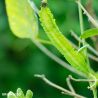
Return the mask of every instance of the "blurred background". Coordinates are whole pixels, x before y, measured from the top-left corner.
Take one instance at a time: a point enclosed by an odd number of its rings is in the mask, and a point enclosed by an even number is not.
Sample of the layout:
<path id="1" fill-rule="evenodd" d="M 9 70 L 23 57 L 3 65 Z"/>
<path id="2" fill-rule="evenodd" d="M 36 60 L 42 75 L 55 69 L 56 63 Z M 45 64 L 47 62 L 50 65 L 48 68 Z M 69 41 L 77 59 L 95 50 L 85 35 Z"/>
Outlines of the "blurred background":
<path id="1" fill-rule="evenodd" d="M 61 66 L 52 60 L 39 50 L 30 40 L 26 39 L 20 39 L 14 36 L 11 31 L 8 23 L 8 19 L 6 14 L 5 1 L 6 0 L 0 0 L 0 98 L 6 98 L 6 96 L 2 96 L 2 93 L 7 93 L 10 91 L 16 92 L 16 90 L 18 87 L 22 88 L 24 92 L 28 89 L 31 89 L 34 93 L 34 98 L 73 98 L 68 96 L 63 95 L 57 90 L 49 86 L 42 81 L 34 77 L 34 74 L 45 74 L 48 79 L 62 86 L 67 89 L 68 89 L 66 82 L 66 77 L 70 74 L 77 78 L 78 78 L 78 76 L 72 73 Z M 50 9 L 51 9 L 53 13 L 57 23 L 60 29 L 66 37 L 78 45 L 78 43 L 71 35 L 69 30 L 73 30 L 78 34 L 76 35 L 80 35 L 80 31 L 78 14 L 78 10 L 77 5 L 74 0 L 48 0 L 48 5 Z M 72 82 L 73 85 L 77 93 L 81 94 L 88 97 L 89 98 L 94 98 L 92 97 L 92 93 L 91 91 L 87 89 L 88 83 L 78 83 Z M 93 15 L 92 11 L 92 7 L 97 16 L 98 14 L 98 1 L 96 0 L 83 0 L 83 4 L 87 7 L 88 11 Z M 48 48 L 54 53 L 62 59 L 66 61 L 63 57 L 54 47 L 47 45 L 45 46 Z M 92 39 L 88 39 L 89 42 L 93 47 L 98 48 L 97 46 L 98 41 L 97 36 L 93 42 Z M 92 26 L 90 25 L 87 18 L 84 14 L 84 23 L 85 29 L 88 29 Z M 97 71 L 98 65 L 98 63 L 90 59 L 91 65 L 94 70 Z M 40 37 L 46 39 L 47 39 L 46 35 L 42 32 L 44 32 L 40 25 L 39 24 L 40 33 Z M 40 10 L 40 0 L 34 0 L 35 3 L 38 7 Z"/>

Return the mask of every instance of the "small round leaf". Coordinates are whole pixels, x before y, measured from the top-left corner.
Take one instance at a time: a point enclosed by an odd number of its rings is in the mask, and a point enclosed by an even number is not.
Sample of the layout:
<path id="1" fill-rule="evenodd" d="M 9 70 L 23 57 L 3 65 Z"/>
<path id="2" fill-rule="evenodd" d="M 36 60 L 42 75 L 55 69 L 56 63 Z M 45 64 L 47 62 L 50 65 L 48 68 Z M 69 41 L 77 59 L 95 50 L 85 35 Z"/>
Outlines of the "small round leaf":
<path id="1" fill-rule="evenodd" d="M 22 38 L 30 38 L 34 37 L 33 38 L 37 36 L 38 32 L 38 24 L 37 17 L 34 11 L 30 5 L 28 1 L 29 0 L 5 0 L 6 4 L 7 13 L 10 26 L 12 31 L 17 37 Z"/>

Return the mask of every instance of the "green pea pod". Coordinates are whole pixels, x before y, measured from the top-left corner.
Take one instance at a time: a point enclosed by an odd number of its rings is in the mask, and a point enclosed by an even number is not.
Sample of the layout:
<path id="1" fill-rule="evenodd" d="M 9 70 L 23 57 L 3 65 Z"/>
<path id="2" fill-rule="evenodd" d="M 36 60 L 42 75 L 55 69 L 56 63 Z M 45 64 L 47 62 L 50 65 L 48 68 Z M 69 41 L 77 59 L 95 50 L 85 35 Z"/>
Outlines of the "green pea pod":
<path id="1" fill-rule="evenodd" d="M 87 63 L 83 55 L 76 50 L 75 50 L 71 44 L 67 39 L 60 31 L 50 10 L 45 3 L 43 3 L 41 9 L 39 13 L 40 20 L 43 28 L 49 38 L 54 46 L 59 50 L 62 55 L 64 55 L 64 56 L 66 59 L 72 66 L 86 75 L 88 75 L 88 74 L 93 72 L 93 71 Z"/>

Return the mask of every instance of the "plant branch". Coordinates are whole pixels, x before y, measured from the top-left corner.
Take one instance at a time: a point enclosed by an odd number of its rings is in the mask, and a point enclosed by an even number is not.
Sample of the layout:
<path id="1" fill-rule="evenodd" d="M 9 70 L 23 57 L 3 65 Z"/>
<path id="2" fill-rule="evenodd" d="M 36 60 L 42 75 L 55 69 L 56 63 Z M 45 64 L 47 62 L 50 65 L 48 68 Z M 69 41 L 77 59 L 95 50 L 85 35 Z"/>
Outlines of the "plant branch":
<path id="1" fill-rule="evenodd" d="M 74 78 L 70 75 L 69 74 L 69 79 L 74 81 L 77 82 L 95 82 L 95 80 L 94 80 L 90 79 L 92 80 L 88 79 L 76 79 Z"/>
<path id="2" fill-rule="evenodd" d="M 67 84 L 70 90 L 74 93 L 75 93 L 75 91 L 72 85 L 69 77 L 67 79 L 66 77 Z"/>
<path id="3" fill-rule="evenodd" d="M 34 8 L 34 10 L 38 15 L 39 11 L 39 10 L 35 4 L 32 0 L 28 0 L 29 3 L 32 8 L 33 10 Z"/>
<path id="4" fill-rule="evenodd" d="M 70 90 L 74 93 L 76 93 L 71 83 L 71 80 L 69 76 L 68 77 L 67 79 L 66 77 L 67 84 Z M 76 96 L 75 98 L 77 98 Z"/>
<path id="5" fill-rule="evenodd" d="M 98 57 L 94 56 L 89 53 L 88 52 L 88 57 L 93 60 L 97 62 L 98 62 Z"/>
<path id="6" fill-rule="evenodd" d="M 76 94 L 70 91 L 65 89 L 65 88 L 62 87 L 57 85 L 58 84 L 55 84 L 47 79 L 45 76 L 46 75 L 35 75 L 35 77 L 37 77 L 41 79 L 46 83 L 51 86 L 61 91 L 62 92 L 63 92 L 68 95 L 71 96 L 73 96 L 79 98 L 86 98 L 86 97 Z"/>
<path id="7" fill-rule="evenodd" d="M 73 78 L 70 74 L 69 76 L 69 80 L 72 80 L 76 82 L 89 82 L 90 86 L 87 88 L 93 91 L 94 98 L 97 98 L 97 91 L 96 86 L 98 79 L 97 81 L 96 77 L 91 74 L 92 79 L 77 79 Z"/>
<path id="8" fill-rule="evenodd" d="M 93 79 L 77 79 L 73 78 L 70 74 L 69 76 L 69 80 L 72 80 L 76 82 L 89 82 L 90 84 L 91 85 L 87 88 L 93 91 L 94 98 L 97 98 L 97 93 L 96 84 L 98 80 L 97 80 L 95 76 L 91 75 Z M 71 89 L 72 89 L 72 88 L 71 87 Z"/>

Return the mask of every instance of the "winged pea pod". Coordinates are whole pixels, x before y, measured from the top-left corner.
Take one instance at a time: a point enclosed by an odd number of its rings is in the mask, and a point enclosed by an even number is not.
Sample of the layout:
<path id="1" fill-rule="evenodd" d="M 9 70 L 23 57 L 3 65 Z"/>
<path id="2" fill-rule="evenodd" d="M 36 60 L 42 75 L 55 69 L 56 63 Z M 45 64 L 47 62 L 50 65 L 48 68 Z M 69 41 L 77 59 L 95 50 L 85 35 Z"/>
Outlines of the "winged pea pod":
<path id="1" fill-rule="evenodd" d="M 84 56 L 76 50 L 75 50 L 71 44 L 68 40 L 60 31 L 51 12 L 49 8 L 44 4 L 44 6 L 42 6 L 40 11 L 39 14 L 40 20 L 43 28 L 45 32 L 49 38 L 52 43 L 59 51 L 65 58 L 73 67 L 81 72 L 87 76 L 91 73 L 94 74 L 94 72 L 87 63 Z"/>

